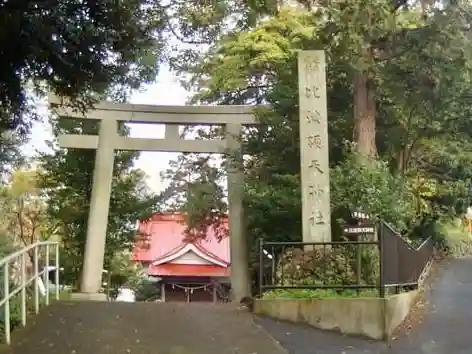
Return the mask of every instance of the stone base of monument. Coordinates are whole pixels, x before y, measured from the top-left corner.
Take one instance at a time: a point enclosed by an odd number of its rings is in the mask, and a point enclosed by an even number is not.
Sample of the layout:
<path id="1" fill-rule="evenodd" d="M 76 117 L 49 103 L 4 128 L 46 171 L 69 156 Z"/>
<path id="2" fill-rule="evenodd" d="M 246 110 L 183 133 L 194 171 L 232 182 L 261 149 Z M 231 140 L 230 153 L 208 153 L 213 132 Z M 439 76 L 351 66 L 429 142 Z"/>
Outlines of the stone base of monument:
<path id="1" fill-rule="evenodd" d="M 73 293 L 71 294 L 71 298 L 72 300 L 83 301 L 108 301 L 107 299 L 107 295 L 103 293 Z"/>

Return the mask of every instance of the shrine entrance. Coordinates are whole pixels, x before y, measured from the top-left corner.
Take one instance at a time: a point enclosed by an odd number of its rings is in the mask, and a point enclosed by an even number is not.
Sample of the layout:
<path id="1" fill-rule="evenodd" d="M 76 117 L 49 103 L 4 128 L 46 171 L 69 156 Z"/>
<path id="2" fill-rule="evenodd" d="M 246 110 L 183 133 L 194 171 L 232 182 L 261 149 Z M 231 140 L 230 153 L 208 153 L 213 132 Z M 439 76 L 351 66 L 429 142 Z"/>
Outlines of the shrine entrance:
<path id="1" fill-rule="evenodd" d="M 228 292 L 222 292 L 222 284 L 214 281 L 210 278 L 206 279 L 199 278 L 194 282 L 189 278 L 168 278 L 163 280 L 161 287 L 161 302 L 207 302 L 220 303 L 229 301 Z"/>
<path id="2" fill-rule="evenodd" d="M 258 124 L 254 111 L 255 106 L 160 106 L 110 103 L 106 102 L 99 103 L 85 113 L 75 110 L 67 99 L 49 95 L 49 104 L 61 119 L 81 119 L 98 121 L 99 135 L 67 134 L 59 136 L 59 146 L 65 148 L 96 149 L 96 156 L 87 232 L 87 238 L 81 284 L 82 299 L 100 298 L 101 272 L 103 265 L 115 150 L 197 153 L 216 153 L 229 156 L 228 185 L 229 228 L 232 300 L 237 301 L 251 295 L 249 274 L 247 269 L 248 253 L 244 232 L 243 216 L 244 174 L 240 139 L 243 126 L 253 126 Z M 330 228 L 329 179 L 325 64 L 324 51 L 302 51 L 299 56 L 300 125 L 303 225 L 303 240 L 309 242 L 331 240 Z M 165 124 L 165 139 L 145 139 L 120 136 L 118 130 L 118 122 L 124 122 L 148 124 Z M 225 138 L 221 140 L 188 140 L 179 136 L 179 126 L 200 126 L 218 125 L 225 128 Z"/>

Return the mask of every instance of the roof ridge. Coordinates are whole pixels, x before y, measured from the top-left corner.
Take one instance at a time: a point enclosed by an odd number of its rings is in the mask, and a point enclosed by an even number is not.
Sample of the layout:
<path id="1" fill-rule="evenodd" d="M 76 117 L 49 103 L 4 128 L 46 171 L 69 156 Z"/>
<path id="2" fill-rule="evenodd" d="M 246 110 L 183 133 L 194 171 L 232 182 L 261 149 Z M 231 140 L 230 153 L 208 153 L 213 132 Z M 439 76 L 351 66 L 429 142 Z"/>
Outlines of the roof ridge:
<path id="1" fill-rule="evenodd" d="M 199 241 L 198 244 L 194 243 L 195 246 L 201 251 L 205 253 L 212 258 L 228 265 L 229 265 L 229 262 L 226 261 L 207 249 L 207 248 L 203 246 L 201 241 Z M 201 249 L 202 248 L 204 249 Z"/>
<path id="2" fill-rule="evenodd" d="M 181 244 L 177 247 L 153 260 L 152 264 L 156 265 L 170 262 L 186 253 L 178 254 L 181 252 L 187 247 L 189 247 L 189 251 L 188 249 L 187 252 L 192 250 L 190 248 L 193 246 L 195 250 L 193 250 L 194 253 L 196 249 L 196 251 L 200 253 L 205 256 L 200 258 L 210 258 L 206 260 L 214 264 L 228 266 L 230 263 L 222 259 L 206 249 L 204 246 L 199 243 L 194 242 L 190 242 L 183 240 Z"/>

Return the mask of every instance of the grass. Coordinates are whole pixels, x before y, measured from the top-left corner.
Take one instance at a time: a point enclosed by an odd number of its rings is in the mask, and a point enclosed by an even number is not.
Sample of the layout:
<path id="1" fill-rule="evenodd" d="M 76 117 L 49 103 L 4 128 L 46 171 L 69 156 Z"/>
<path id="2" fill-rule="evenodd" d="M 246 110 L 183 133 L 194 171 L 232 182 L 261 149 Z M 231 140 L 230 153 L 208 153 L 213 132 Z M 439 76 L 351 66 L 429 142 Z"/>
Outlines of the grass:
<path id="1" fill-rule="evenodd" d="M 361 289 L 358 291 L 354 290 L 350 290 L 318 289 L 276 289 L 274 290 L 268 291 L 263 295 L 262 299 L 311 299 L 334 298 L 355 298 L 359 297 L 364 298 L 368 297 L 370 298 L 379 296 L 379 293 L 377 289 Z"/>
<path id="2" fill-rule="evenodd" d="M 66 301 L 71 300 L 71 295 L 73 294 L 69 291 L 61 291 L 59 294 L 59 300 L 62 301 Z M 54 298 L 55 300 L 55 296 L 54 294 Z"/>
<path id="3" fill-rule="evenodd" d="M 439 232 L 444 238 L 445 244 L 448 249 L 448 253 L 454 256 L 458 257 L 472 254 L 472 239 L 467 231 L 466 226 L 460 225 L 460 220 L 456 220 L 451 222 L 442 224 L 439 228 Z"/>

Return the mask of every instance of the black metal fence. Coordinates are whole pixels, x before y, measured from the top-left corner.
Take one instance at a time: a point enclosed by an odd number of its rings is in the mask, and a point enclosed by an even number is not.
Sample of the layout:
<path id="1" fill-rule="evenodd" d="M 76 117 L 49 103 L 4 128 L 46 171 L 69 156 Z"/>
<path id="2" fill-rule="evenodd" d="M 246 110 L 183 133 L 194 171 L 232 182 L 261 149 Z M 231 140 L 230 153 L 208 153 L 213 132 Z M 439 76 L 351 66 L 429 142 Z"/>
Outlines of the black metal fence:
<path id="1" fill-rule="evenodd" d="M 379 238 L 382 256 L 382 283 L 385 288 L 396 287 L 417 286 L 420 278 L 425 270 L 433 260 L 435 247 L 434 249 L 434 240 L 430 237 L 423 242 L 417 247 L 396 232 L 391 226 L 386 223 L 381 223 L 379 230 Z"/>
<path id="2" fill-rule="evenodd" d="M 417 286 L 421 275 L 432 260 L 434 252 L 434 245 L 431 237 L 423 242 L 419 247 L 415 248 L 399 234 L 394 231 L 388 224 L 382 222 L 376 225 L 345 227 L 345 241 L 321 242 L 308 243 L 304 242 L 270 242 L 260 241 L 259 258 L 259 290 L 261 297 L 267 290 L 284 289 L 330 289 L 336 291 L 353 291 L 360 295 L 366 292 L 375 292 L 382 297 L 391 289 L 398 290 L 407 287 Z"/>

